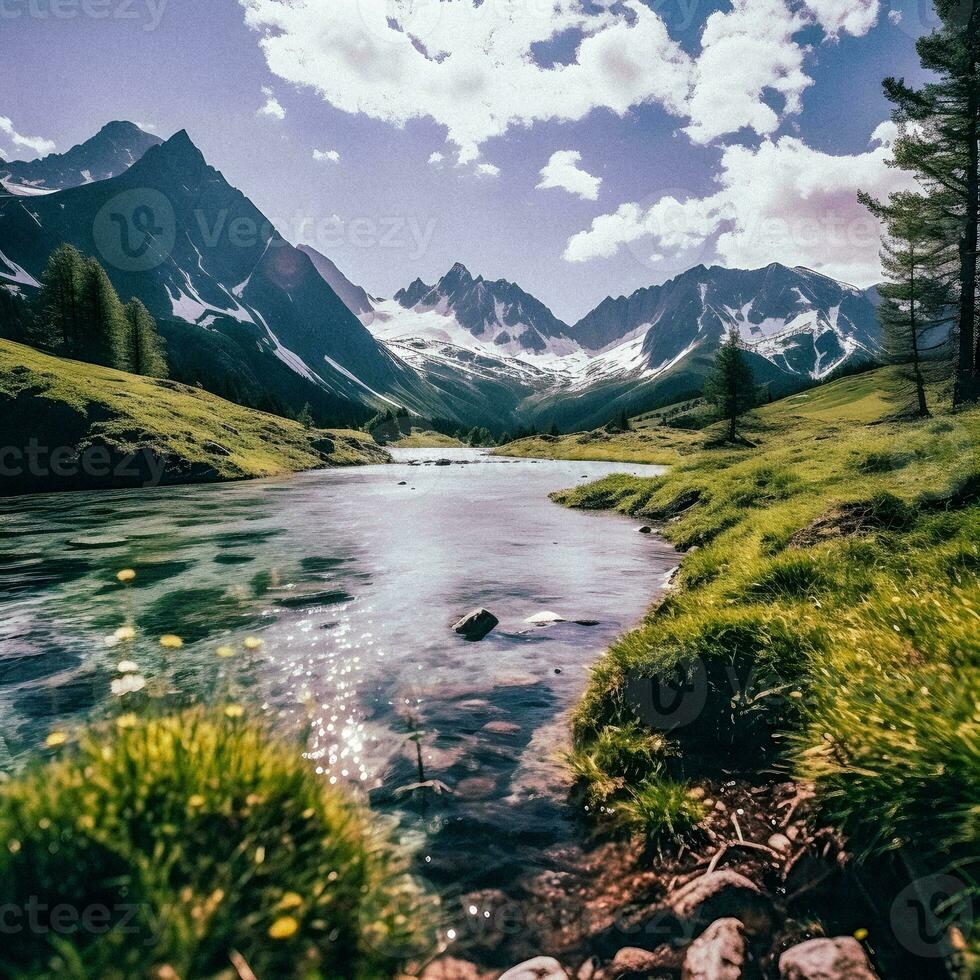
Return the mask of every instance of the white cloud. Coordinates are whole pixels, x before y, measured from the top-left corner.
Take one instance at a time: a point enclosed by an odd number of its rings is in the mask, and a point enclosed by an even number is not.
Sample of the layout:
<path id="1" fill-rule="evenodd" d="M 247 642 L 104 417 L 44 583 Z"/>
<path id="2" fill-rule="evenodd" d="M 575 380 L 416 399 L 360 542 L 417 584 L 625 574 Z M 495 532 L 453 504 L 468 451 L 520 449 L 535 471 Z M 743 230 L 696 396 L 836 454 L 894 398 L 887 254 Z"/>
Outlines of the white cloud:
<path id="1" fill-rule="evenodd" d="M 262 94 L 267 100 L 257 111 L 257 115 L 263 115 L 278 120 L 284 120 L 285 116 L 285 110 L 279 102 L 271 88 L 262 86 Z"/>
<path id="2" fill-rule="evenodd" d="M 628 0 L 595 14 L 585 12 L 580 0 L 557 0 L 516 5 L 498 0 L 479 4 L 433 0 L 364 0 L 342 3 L 323 0 L 241 0 L 247 25 L 261 32 L 261 46 L 271 72 L 294 84 L 311 87 L 336 108 L 401 125 L 412 119 L 428 117 L 447 127 L 449 140 L 459 148 L 461 164 L 479 160 L 481 144 L 511 127 L 546 120 L 579 120 L 600 106 L 622 115 L 632 107 L 653 101 L 681 114 L 689 89 L 690 59 L 669 36 L 662 19 L 641 0 Z M 532 45 L 578 29 L 583 35 L 572 63 L 543 68 L 534 62 Z"/>
<path id="3" fill-rule="evenodd" d="M 158 133 L 158 128 L 155 124 L 136 121 L 133 123 L 139 128 L 145 132 L 152 133 Z"/>
<path id="4" fill-rule="evenodd" d="M 494 178 L 499 176 L 501 172 L 499 167 L 493 164 L 484 162 L 476 165 L 474 173 L 477 177 L 486 178 Z"/>
<path id="5" fill-rule="evenodd" d="M 679 254 L 699 249 L 701 255 L 712 252 L 729 267 L 755 268 L 776 261 L 789 265 L 804 265 L 831 276 L 863 286 L 880 280 L 879 223 L 856 201 L 857 190 L 865 190 L 878 197 L 913 185 L 910 175 L 889 166 L 890 144 L 898 130 L 890 122 L 876 128 L 871 148 L 865 153 L 835 156 L 811 148 L 797 138 L 765 139 L 758 148 L 731 146 L 724 150 L 716 193 L 703 198 L 662 198 L 648 208 L 632 202 L 621 206 L 615 213 L 598 216 L 590 228 L 570 238 L 564 257 L 573 263 L 613 255 L 626 245 L 644 258 L 655 245 Z"/>
<path id="6" fill-rule="evenodd" d="M 433 152 L 430 156 L 428 160 L 429 165 L 436 167 L 440 166 L 443 164 L 445 157 L 441 152 Z"/>
<path id="7" fill-rule="evenodd" d="M 602 178 L 594 176 L 577 166 L 581 159 L 581 153 L 577 151 L 563 150 L 555 152 L 540 173 L 542 179 L 535 189 L 561 189 L 587 200 L 596 201 Z"/>
<path id="8" fill-rule="evenodd" d="M 502 0 L 239 0 L 248 26 L 260 34 L 260 45 L 270 70 L 282 80 L 312 89 L 335 108 L 401 126 L 414 119 L 429 118 L 446 127 L 448 141 L 456 146 L 461 165 L 478 161 L 484 143 L 516 126 L 529 126 L 538 121 L 577 121 L 600 107 L 622 116 L 635 107 L 651 103 L 690 123 L 686 131 L 694 142 L 707 143 L 746 127 L 763 136 L 773 134 L 785 117 L 800 112 L 802 95 L 813 80 L 803 70 L 809 50 L 795 40 L 802 29 L 817 23 L 830 38 L 868 32 L 878 16 L 881 0 L 732 0 L 732 9 L 711 14 L 704 25 L 699 54 L 694 59 L 669 35 L 663 19 L 646 0 L 536 0 L 530 3 Z M 543 67 L 534 60 L 535 44 L 577 35 L 579 42 L 570 61 Z M 263 112 L 281 118 L 282 109 L 270 94 Z"/>
<path id="9" fill-rule="evenodd" d="M 730 12 L 715 12 L 708 17 L 702 37 L 702 51 L 697 61 L 693 92 L 689 107 L 691 122 L 685 131 L 695 143 L 707 143 L 746 126 L 761 135 L 770 134 L 778 128 L 782 116 L 762 99 L 768 89 L 784 99 L 783 115 L 801 111 L 801 95 L 813 81 L 802 70 L 805 51 L 792 38 L 805 24 L 804 18 L 790 11 L 783 0 L 735 0 Z"/>
<path id="10" fill-rule="evenodd" d="M 55 152 L 56 144 L 47 138 L 24 136 L 16 131 L 10 118 L 0 115 L 0 132 L 6 135 L 15 147 L 26 149 L 38 156 L 46 155 Z"/>
<path id="11" fill-rule="evenodd" d="M 340 155 L 338 151 L 334 150 L 325 150 L 313 149 L 313 158 L 315 161 L 322 162 L 326 161 L 336 163 L 340 163 Z"/>
<path id="12" fill-rule="evenodd" d="M 842 33 L 862 36 L 869 32 L 877 21 L 880 11 L 880 0 L 805 0 L 805 5 L 826 33 L 831 37 L 836 37 Z"/>

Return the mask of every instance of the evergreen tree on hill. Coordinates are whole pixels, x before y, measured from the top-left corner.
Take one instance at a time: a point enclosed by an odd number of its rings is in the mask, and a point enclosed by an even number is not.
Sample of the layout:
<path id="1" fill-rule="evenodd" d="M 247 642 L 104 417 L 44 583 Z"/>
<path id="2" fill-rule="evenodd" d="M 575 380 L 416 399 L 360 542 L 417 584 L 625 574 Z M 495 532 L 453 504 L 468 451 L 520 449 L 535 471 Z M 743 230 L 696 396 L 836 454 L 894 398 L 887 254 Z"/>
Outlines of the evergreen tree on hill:
<path id="1" fill-rule="evenodd" d="M 162 341 L 157 332 L 156 322 L 141 301 L 134 298 L 126 306 L 124 310 L 128 328 L 131 369 L 134 373 L 145 376 L 164 378 L 168 376 L 168 367 Z"/>
<path id="2" fill-rule="evenodd" d="M 78 356 L 80 352 L 81 295 L 85 271 L 85 259 L 72 245 L 64 244 L 52 251 L 41 279 L 41 289 L 37 299 L 36 338 L 38 345 L 68 356 Z"/>
<path id="3" fill-rule="evenodd" d="M 936 230 L 944 229 L 941 240 L 957 248 L 954 261 L 957 361 L 953 403 L 976 399 L 980 393 L 980 350 L 977 345 L 978 281 L 978 235 L 980 231 L 980 4 L 975 0 L 936 0 L 935 6 L 941 20 L 941 28 L 918 40 L 917 49 L 923 66 L 936 78 L 916 90 L 900 79 L 889 78 L 884 81 L 885 96 L 896 106 L 892 116 L 904 130 L 894 149 L 896 165 L 915 174 L 928 197 L 946 220 Z"/>
<path id="4" fill-rule="evenodd" d="M 737 438 L 738 419 L 757 404 L 758 393 L 751 368 L 739 341 L 738 334 L 733 330 L 726 341 L 717 352 L 710 372 L 705 381 L 704 398 L 716 407 L 721 418 L 728 422 L 727 439 L 734 442 Z"/>
<path id="5" fill-rule="evenodd" d="M 943 366 L 936 355 L 949 347 L 943 330 L 957 314 L 949 279 L 950 251 L 941 232 L 943 217 L 935 207 L 935 201 L 920 194 L 901 192 L 892 195 L 886 205 L 863 194 L 858 197 L 885 224 L 886 232 L 882 245 L 882 264 L 888 281 L 878 287 L 882 301 L 878 311 L 886 354 L 891 362 L 901 366 L 914 393 L 917 414 L 921 417 L 929 416 L 926 394 L 926 375 Z"/>
<path id="6" fill-rule="evenodd" d="M 127 371 L 132 369 L 132 356 L 129 327 L 123 306 L 106 272 L 96 259 L 90 258 L 85 261 L 80 301 L 79 338 L 77 356 L 84 360 Z"/>

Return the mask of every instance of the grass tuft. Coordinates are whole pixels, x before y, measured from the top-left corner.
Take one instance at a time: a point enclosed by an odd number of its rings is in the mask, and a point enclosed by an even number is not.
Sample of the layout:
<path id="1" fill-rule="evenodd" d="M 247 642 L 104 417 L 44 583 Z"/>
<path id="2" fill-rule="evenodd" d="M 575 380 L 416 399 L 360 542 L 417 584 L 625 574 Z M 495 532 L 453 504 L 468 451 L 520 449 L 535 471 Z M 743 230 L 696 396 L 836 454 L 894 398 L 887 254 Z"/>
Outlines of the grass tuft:
<path id="1" fill-rule="evenodd" d="M 402 963 L 426 948 L 422 933 L 431 915 L 391 850 L 358 807 L 317 779 L 302 756 L 301 748 L 272 738 L 263 723 L 196 710 L 161 718 L 141 719 L 132 714 L 84 731 L 61 755 L 38 764 L 0 789 L 0 905 L 18 910 L 67 908 L 76 916 L 99 914 L 99 928 L 78 928 L 69 935 L 51 928 L 26 930 L 0 952 L 3 975 L 16 978 L 119 978 L 156 975 L 188 977 L 230 975 L 233 957 L 240 957 L 257 977 L 375 978 L 394 974 Z"/>

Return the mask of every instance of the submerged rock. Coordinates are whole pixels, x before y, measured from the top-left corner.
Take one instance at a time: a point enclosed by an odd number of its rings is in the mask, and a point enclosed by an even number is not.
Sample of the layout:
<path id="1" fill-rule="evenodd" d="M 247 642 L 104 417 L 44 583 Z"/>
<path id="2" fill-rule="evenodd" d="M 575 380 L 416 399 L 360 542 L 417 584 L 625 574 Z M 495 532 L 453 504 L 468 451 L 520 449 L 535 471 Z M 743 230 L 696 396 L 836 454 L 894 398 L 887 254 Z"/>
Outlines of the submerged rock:
<path id="1" fill-rule="evenodd" d="M 471 641 L 479 641 L 489 634 L 499 623 L 498 619 L 486 609 L 481 608 L 473 611 L 461 619 L 452 627 L 454 631 Z"/>
<path id="2" fill-rule="evenodd" d="M 617 952 L 612 962 L 603 972 L 603 980 L 633 980 L 633 978 L 647 978 L 665 967 L 665 956 L 659 951 L 655 952 L 633 947 L 624 947 Z"/>
<path id="3" fill-rule="evenodd" d="M 772 927 L 772 909 L 771 902 L 752 881 L 729 869 L 704 875 L 692 881 L 671 896 L 669 905 L 679 920 L 688 924 L 695 932 L 700 931 L 719 918 L 735 918 L 740 920 L 750 934 L 766 934 Z"/>
<path id="4" fill-rule="evenodd" d="M 812 940 L 791 948 L 782 954 L 779 961 L 780 977 L 784 980 L 878 980 L 863 948 L 857 940 L 851 937 L 840 937 L 835 939 L 821 938 Z"/>
<path id="5" fill-rule="evenodd" d="M 638 533 L 645 534 L 652 534 L 654 529 L 650 526 L 643 526 L 638 529 Z"/>

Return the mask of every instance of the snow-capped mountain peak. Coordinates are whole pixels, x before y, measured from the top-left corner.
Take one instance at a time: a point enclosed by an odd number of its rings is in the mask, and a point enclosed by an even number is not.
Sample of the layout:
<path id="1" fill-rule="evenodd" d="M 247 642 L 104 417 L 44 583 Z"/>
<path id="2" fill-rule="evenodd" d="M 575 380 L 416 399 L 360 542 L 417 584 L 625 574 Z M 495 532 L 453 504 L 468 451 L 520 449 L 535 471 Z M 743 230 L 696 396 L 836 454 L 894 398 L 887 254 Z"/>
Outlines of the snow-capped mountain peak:
<path id="1" fill-rule="evenodd" d="M 457 345 L 498 355 L 523 356 L 549 355 L 562 356 L 577 351 L 580 347 L 568 334 L 568 326 L 554 316 L 545 304 L 507 280 L 488 281 L 481 274 L 474 278 L 465 265 L 457 261 L 434 287 L 419 279 L 394 295 L 397 306 L 419 316 L 402 318 L 397 309 L 387 308 L 384 312 L 384 324 L 378 328 L 384 336 L 403 338 L 414 335 L 453 342 Z"/>
<path id="2" fill-rule="evenodd" d="M 63 153 L 56 153 L 31 161 L 0 161 L 0 181 L 7 192 L 20 196 L 30 196 L 84 185 L 118 176 L 139 160 L 150 148 L 164 142 L 158 137 L 146 132 L 134 123 L 123 121 L 115 121 L 107 124 L 94 136 Z"/>

